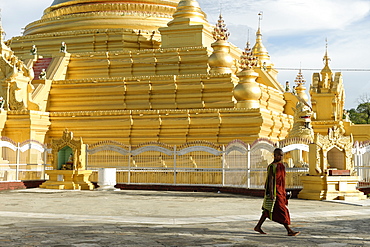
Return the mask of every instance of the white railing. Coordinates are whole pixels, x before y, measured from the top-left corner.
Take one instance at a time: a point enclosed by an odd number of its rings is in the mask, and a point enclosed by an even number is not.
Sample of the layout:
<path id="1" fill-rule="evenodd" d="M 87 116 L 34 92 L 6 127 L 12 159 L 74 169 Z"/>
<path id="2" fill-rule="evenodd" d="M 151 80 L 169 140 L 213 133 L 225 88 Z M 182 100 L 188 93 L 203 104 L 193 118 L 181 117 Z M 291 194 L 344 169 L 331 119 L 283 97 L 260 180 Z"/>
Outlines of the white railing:
<path id="1" fill-rule="evenodd" d="M 370 142 L 366 142 L 362 143 L 356 142 L 354 146 L 353 151 L 354 168 L 357 173 L 358 176 L 360 176 L 361 180 L 359 184 L 359 187 L 370 187 Z"/>
<path id="2" fill-rule="evenodd" d="M 227 145 L 218 145 L 208 142 L 200 141 L 178 145 L 168 145 L 160 143 L 149 143 L 133 146 L 111 141 L 100 142 L 87 147 L 87 168 L 95 171 L 92 177 L 93 181 L 97 180 L 97 168 L 117 168 L 117 183 L 136 184 L 160 184 L 228 186 L 247 188 L 263 188 L 266 174 L 266 168 L 273 158 L 272 153 L 276 146 L 280 146 L 284 152 L 293 152 L 297 149 L 307 153 L 309 151 L 308 144 L 303 142 L 294 144 L 274 143 L 265 139 L 259 139 L 250 145 L 236 139 Z M 48 179 L 45 170 L 52 169 L 49 160 L 51 152 L 44 144 L 31 140 L 19 144 L 3 136 L 0 140 L 0 181 L 39 180 Z M 358 187 L 370 187 L 370 142 L 360 143 L 356 142 L 353 149 L 354 170 L 361 179 Z M 300 177 L 308 173 L 307 163 L 302 160 L 296 163 L 289 163 L 287 169 L 287 188 L 301 188 Z"/>
<path id="3" fill-rule="evenodd" d="M 189 143 L 179 146 L 176 145 L 172 146 L 159 143 L 151 143 L 145 144 L 135 147 L 117 143 L 98 143 L 90 146 L 87 150 L 88 169 L 95 170 L 104 167 L 113 167 L 117 169 L 117 183 L 138 184 L 155 184 L 228 186 L 248 188 L 263 188 L 265 180 L 267 164 L 271 163 L 273 157 L 272 153 L 276 146 L 270 141 L 261 139 L 251 145 L 251 146 L 241 141 L 237 140 L 230 142 L 227 146 L 217 145 L 207 142 L 197 142 Z M 287 168 L 287 175 L 292 177 L 287 185 L 287 188 L 301 188 L 299 176 L 306 174 L 309 170 L 306 168 L 295 169 Z"/>
<path id="4" fill-rule="evenodd" d="M 1 153 L 0 160 L 0 181 L 8 181 L 31 180 L 45 180 L 47 177 L 44 170 L 51 169 L 51 167 L 47 165 L 47 155 L 52 151 L 43 144 L 33 140 L 28 140 L 24 142 L 20 143 L 15 143 L 10 139 L 5 137 L 1 137 L 0 142 L 0 147 Z"/>

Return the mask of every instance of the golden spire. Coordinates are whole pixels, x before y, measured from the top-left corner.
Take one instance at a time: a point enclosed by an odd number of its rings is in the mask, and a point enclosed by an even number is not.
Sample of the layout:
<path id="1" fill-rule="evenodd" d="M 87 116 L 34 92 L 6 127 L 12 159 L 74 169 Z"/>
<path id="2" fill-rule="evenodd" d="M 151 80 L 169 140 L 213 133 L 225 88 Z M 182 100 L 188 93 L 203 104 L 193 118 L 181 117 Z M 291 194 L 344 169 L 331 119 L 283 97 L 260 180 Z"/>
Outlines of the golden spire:
<path id="1" fill-rule="evenodd" d="M 209 65 L 211 69 L 210 70 L 211 73 L 233 73 L 232 68 L 234 64 L 234 60 L 230 54 L 230 45 L 228 41 L 229 33 L 227 29 L 221 14 L 220 13 L 219 19 L 212 33 L 214 38 L 215 42 L 211 44 L 213 51 L 211 55 L 208 60 Z"/>
<path id="2" fill-rule="evenodd" d="M 256 42 L 253 48 L 253 53 L 258 57 L 260 66 L 267 65 L 271 65 L 270 57 L 267 50 L 264 46 L 262 42 L 261 22 L 263 15 L 263 13 L 261 12 L 257 15 L 259 16 L 259 20 L 258 29 L 256 33 Z"/>
<path id="3" fill-rule="evenodd" d="M 321 71 L 321 73 L 322 75 L 327 74 L 330 78 L 332 74 L 332 72 L 329 66 L 329 61 L 331 60 L 328 55 L 328 42 L 326 38 L 326 49 L 325 54 L 323 60 L 324 64 L 324 68 Z"/>
<path id="4" fill-rule="evenodd" d="M 174 19 L 167 24 L 169 26 L 186 23 L 189 24 L 194 25 L 199 24 L 203 24 L 207 23 L 206 18 L 206 14 L 202 11 L 200 6 L 198 2 L 195 0 L 181 0 L 179 3 L 173 16 Z"/>
<path id="5" fill-rule="evenodd" d="M 234 97 L 237 101 L 236 108 L 245 108 L 249 109 L 254 108 L 259 108 L 260 106 L 259 101 L 262 95 L 262 91 L 261 91 L 260 87 L 256 81 L 259 75 L 253 69 L 256 65 L 257 67 L 258 59 L 253 53 L 252 49 L 250 48 L 249 35 L 249 30 L 248 33 L 248 40 L 246 44 L 246 47 L 241 56 L 239 61 L 241 70 L 237 75 L 239 79 L 238 83 L 235 87 L 233 91 Z"/>
<path id="6" fill-rule="evenodd" d="M 217 21 L 217 23 L 212 34 L 215 41 L 217 41 L 222 40 L 227 41 L 230 34 L 227 29 L 222 16 L 220 12 L 218 23 Z"/>
<path id="7" fill-rule="evenodd" d="M 246 44 L 245 50 L 243 52 L 240 58 L 239 64 L 240 62 L 240 68 L 243 70 L 253 69 L 253 67 L 257 66 L 257 62 L 258 60 L 256 56 L 255 57 L 251 48 L 250 49 L 250 44 L 249 39 Z"/>
<path id="8" fill-rule="evenodd" d="M 307 95 L 305 91 L 306 91 L 306 87 L 304 85 L 306 81 L 303 76 L 302 71 L 301 69 L 300 69 L 296 77 L 295 81 L 296 85 L 295 90 L 296 93 L 299 98 L 305 101 L 305 104 L 308 104 L 309 100 Z"/>
<path id="9" fill-rule="evenodd" d="M 301 67 L 296 77 L 295 82 L 297 86 L 297 87 L 304 84 L 306 81 L 303 76 L 302 71 Z"/>

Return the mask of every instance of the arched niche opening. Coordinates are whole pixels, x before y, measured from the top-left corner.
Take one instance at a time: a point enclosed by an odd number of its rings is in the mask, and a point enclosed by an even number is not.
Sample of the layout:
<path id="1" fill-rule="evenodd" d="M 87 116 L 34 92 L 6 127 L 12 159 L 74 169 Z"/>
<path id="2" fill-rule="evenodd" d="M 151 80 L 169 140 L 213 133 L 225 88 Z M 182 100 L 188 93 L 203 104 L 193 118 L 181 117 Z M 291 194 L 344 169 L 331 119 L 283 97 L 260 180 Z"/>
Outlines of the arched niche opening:
<path id="1" fill-rule="evenodd" d="M 346 169 L 345 164 L 345 155 L 344 151 L 339 150 L 337 147 L 334 147 L 328 151 L 327 154 L 328 168 L 333 169 L 341 170 L 345 170 Z"/>
<path id="2" fill-rule="evenodd" d="M 72 161 L 73 163 L 73 160 L 71 160 L 71 155 L 73 155 L 73 151 L 71 147 L 67 146 L 64 147 L 58 151 L 58 170 L 61 170 L 63 167 L 63 165 L 67 164 L 67 163 Z"/>

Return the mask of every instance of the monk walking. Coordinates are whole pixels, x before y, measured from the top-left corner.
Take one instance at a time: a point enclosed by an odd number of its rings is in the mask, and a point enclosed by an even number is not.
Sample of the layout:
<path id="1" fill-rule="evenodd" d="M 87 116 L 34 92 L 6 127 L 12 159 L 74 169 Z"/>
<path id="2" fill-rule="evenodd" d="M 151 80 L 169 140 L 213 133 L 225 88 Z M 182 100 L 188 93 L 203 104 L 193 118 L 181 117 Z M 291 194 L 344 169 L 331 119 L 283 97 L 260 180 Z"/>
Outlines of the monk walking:
<path id="1" fill-rule="evenodd" d="M 297 236 L 300 232 L 293 231 L 289 226 L 290 224 L 290 216 L 289 211 L 287 207 L 288 201 L 286 197 L 285 184 L 285 167 L 282 161 L 283 155 L 283 151 L 278 148 L 274 150 L 274 161 L 268 166 L 267 170 L 268 172 L 266 180 L 265 189 L 265 195 L 263 204 L 262 208 L 263 212 L 259 221 L 255 227 L 254 230 L 262 234 L 267 234 L 261 229 L 262 225 L 267 218 L 283 225 L 286 229 L 289 236 Z"/>

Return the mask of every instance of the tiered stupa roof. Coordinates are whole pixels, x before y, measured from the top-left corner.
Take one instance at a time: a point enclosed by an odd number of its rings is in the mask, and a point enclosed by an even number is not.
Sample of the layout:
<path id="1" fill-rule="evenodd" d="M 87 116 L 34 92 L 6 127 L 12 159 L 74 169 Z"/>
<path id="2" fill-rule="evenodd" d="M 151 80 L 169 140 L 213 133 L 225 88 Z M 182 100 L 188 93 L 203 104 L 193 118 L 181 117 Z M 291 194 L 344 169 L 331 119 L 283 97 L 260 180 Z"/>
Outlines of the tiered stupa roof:
<path id="1" fill-rule="evenodd" d="M 128 1 L 116 0 L 55 0 L 50 7 L 45 10 L 42 19 L 29 24 L 25 29 L 24 35 L 64 31 L 82 30 L 112 28 L 122 28 L 148 30 L 155 30 L 167 24 L 171 19 L 180 0 L 132 0 Z"/>

